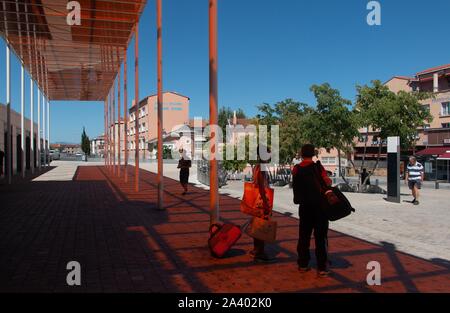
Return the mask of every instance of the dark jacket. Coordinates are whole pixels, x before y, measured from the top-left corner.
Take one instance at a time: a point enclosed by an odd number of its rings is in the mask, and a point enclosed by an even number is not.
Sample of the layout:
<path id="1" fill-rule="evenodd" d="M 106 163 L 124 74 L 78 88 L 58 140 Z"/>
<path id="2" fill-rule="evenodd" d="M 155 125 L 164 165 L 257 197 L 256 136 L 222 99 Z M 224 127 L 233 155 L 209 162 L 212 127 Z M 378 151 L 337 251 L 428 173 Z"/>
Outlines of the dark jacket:
<path id="1" fill-rule="evenodd" d="M 299 205 L 299 213 L 300 217 L 305 216 L 311 216 L 324 217 L 325 215 L 323 210 L 325 198 L 322 195 L 318 180 L 319 176 L 318 170 L 314 162 L 305 166 L 297 165 L 293 175 L 293 183 L 294 203 Z"/>

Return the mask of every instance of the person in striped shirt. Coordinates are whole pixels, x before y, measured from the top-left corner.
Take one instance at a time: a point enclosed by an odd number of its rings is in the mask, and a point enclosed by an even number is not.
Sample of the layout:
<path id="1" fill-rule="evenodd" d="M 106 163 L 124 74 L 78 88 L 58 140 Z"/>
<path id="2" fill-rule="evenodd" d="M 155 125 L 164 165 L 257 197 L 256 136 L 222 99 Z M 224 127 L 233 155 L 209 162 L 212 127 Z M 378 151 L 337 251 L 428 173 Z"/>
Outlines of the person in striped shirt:
<path id="1" fill-rule="evenodd" d="M 421 163 L 417 162 L 416 158 L 412 155 L 409 159 L 409 163 L 407 166 L 406 176 L 405 179 L 405 183 L 408 183 L 408 186 L 411 191 L 414 198 L 412 202 L 415 206 L 419 204 L 419 191 L 421 188 L 424 177 L 424 169 Z"/>

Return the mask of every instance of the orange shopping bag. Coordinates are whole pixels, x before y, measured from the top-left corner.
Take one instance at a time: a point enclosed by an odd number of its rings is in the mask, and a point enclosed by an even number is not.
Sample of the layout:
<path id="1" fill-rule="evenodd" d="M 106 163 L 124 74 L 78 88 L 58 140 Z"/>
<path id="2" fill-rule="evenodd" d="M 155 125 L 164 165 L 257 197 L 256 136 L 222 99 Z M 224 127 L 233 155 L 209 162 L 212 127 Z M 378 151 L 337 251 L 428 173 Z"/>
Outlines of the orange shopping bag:
<path id="1" fill-rule="evenodd" d="M 258 187 L 252 182 L 244 182 L 244 193 L 242 201 L 240 206 L 243 213 L 253 216 L 260 217 L 264 217 L 263 201 Z M 265 187 L 264 189 L 266 197 L 268 201 L 270 211 L 272 210 L 273 206 L 274 190 L 269 187 Z"/>

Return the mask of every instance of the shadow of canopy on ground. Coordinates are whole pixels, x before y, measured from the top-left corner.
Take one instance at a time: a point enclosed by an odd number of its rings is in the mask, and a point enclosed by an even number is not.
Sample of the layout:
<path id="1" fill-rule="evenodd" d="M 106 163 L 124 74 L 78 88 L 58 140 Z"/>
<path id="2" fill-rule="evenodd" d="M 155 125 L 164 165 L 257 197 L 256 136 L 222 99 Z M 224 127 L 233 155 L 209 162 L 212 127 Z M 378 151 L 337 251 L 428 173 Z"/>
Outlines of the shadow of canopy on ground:
<path id="1" fill-rule="evenodd" d="M 141 192 L 135 193 L 133 186 L 133 168 L 129 167 L 129 183 L 125 184 L 122 178 L 115 177 L 104 166 L 79 166 L 72 182 L 32 182 L 0 187 L 0 200 L 2 204 L 0 211 L 0 291 L 9 292 L 39 291 L 48 292 L 271 292 L 449 292 L 450 269 L 441 262 L 431 262 L 396 251 L 392 244 L 377 245 L 331 230 L 329 236 L 333 276 L 326 279 L 317 279 L 314 271 L 304 274 L 298 274 L 296 262 L 296 247 L 298 235 L 298 220 L 289 216 L 276 213 L 273 217 L 279 222 L 278 241 L 268 248 L 277 256 L 278 262 L 274 264 L 255 264 L 247 253 L 252 247 L 252 239 L 244 235 L 227 258 L 215 259 L 210 256 L 207 246 L 209 219 L 209 192 L 191 185 L 189 195 L 181 196 L 182 190 L 177 181 L 165 177 L 165 211 L 156 210 L 157 195 L 156 174 L 141 170 Z M 240 212 L 238 199 L 220 195 L 222 220 L 241 225 L 249 218 Z M 75 288 L 66 285 L 66 264 L 73 260 L 81 263 L 82 285 Z M 367 271 L 366 266 L 369 261 L 377 261 L 381 264 L 382 286 L 368 286 L 366 282 Z"/>

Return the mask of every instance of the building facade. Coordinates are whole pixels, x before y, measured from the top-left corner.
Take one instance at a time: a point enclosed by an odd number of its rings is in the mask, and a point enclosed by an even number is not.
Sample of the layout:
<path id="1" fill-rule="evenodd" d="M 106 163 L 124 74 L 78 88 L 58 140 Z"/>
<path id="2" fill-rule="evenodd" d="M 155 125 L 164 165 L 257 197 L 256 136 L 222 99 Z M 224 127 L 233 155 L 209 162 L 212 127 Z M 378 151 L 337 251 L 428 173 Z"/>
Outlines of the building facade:
<path id="1" fill-rule="evenodd" d="M 21 128 L 21 114 L 11 109 L 11 141 L 12 145 L 10 150 L 12 155 L 11 159 L 12 173 L 15 174 L 21 173 L 22 169 Z M 25 142 L 25 167 L 27 170 L 31 169 L 32 164 L 32 159 L 34 160 L 33 164 L 35 168 L 38 166 L 37 141 L 38 130 L 37 123 L 33 123 L 33 135 L 34 133 L 33 148 L 31 141 L 31 127 L 29 118 L 24 118 Z M 3 164 L 3 172 L 6 173 L 7 163 L 6 157 L 7 145 L 7 109 L 4 104 L 0 104 L 0 148 L 5 154 L 5 158 Z M 41 152 L 44 145 L 44 139 L 42 138 L 43 134 L 41 128 Z M 32 151 L 34 151 L 34 157 L 32 158 Z"/>
<path id="2" fill-rule="evenodd" d="M 393 92 L 405 91 L 407 92 L 420 91 L 432 93 L 433 97 L 422 101 L 422 105 L 429 111 L 433 118 L 432 122 L 424 122 L 424 126 L 417 129 L 417 141 L 414 150 L 408 151 L 403 151 L 404 156 L 402 162 L 402 169 L 407 161 L 407 155 L 414 154 L 418 156 L 425 166 L 425 175 L 427 179 L 449 180 L 449 161 L 440 157 L 450 150 L 450 64 L 428 69 L 417 73 L 414 77 L 400 76 L 394 76 L 384 84 Z M 360 137 L 356 139 L 354 157 L 356 166 L 361 163 L 364 152 L 364 148 L 366 145 L 366 164 L 369 169 L 377 157 L 379 141 L 376 130 L 370 129 L 360 129 Z M 383 142 L 380 164 L 377 174 L 381 175 L 385 174 L 386 168 L 386 142 Z"/>
<path id="3" fill-rule="evenodd" d="M 129 151 L 129 158 L 134 160 L 135 152 L 135 135 L 137 130 L 139 133 L 139 159 L 150 159 L 151 157 L 149 150 L 149 146 L 150 142 L 154 142 L 157 137 L 157 95 L 152 95 L 145 98 L 139 102 L 139 109 L 136 115 L 136 107 L 134 101 L 132 106 L 129 110 L 129 118 L 127 130 L 127 134 Z M 189 98 L 180 94 L 173 92 L 163 92 L 163 133 L 164 137 L 181 125 L 189 125 Z M 139 129 L 136 129 L 136 118 L 139 118 Z"/>

